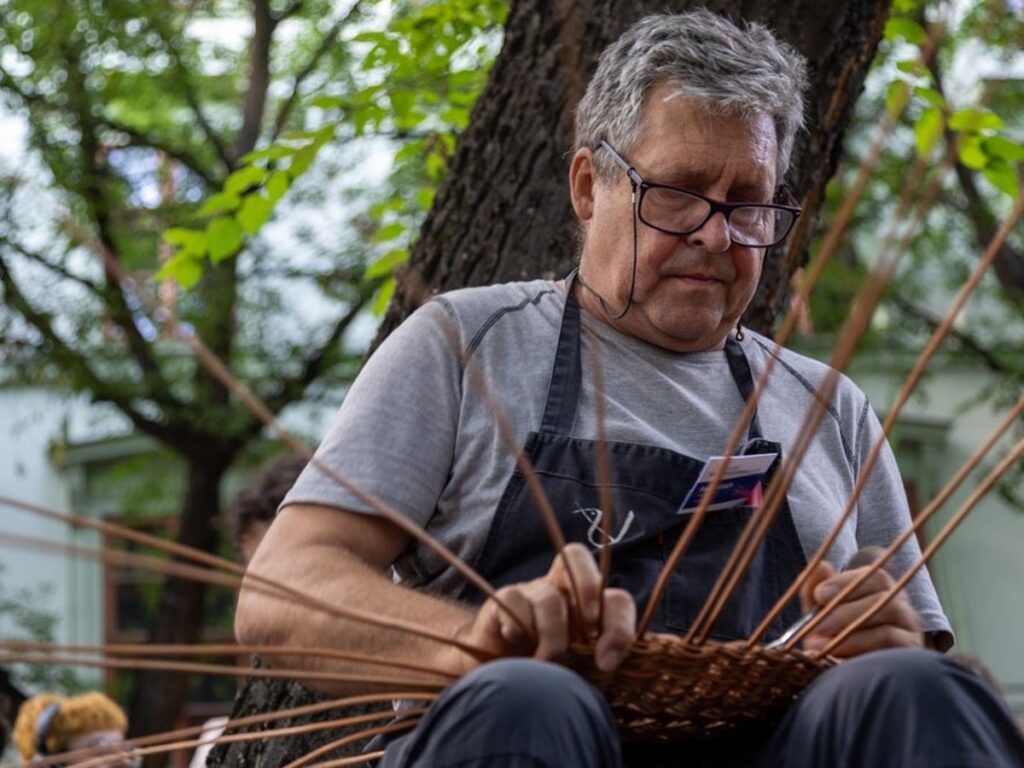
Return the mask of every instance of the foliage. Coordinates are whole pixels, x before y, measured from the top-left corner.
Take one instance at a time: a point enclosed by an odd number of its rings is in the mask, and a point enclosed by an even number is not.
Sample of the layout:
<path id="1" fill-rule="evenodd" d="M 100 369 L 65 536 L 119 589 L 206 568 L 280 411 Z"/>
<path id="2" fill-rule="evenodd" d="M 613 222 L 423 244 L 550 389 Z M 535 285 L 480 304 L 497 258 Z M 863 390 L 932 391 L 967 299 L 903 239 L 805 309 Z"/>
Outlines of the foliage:
<path id="1" fill-rule="evenodd" d="M 902 196 L 919 201 L 934 184 L 934 199 L 909 241 L 897 273 L 861 349 L 865 359 L 882 351 L 904 353 L 885 357 L 908 369 L 1020 193 L 1024 154 L 1024 63 L 1017 54 L 1024 42 L 1024 14 L 1003 12 L 999 3 L 974 2 L 968 6 L 913 0 L 900 0 L 894 8 L 849 140 L 847 165 L 829 186 L 824 227 L 834 218 L 879 128 L 881 113 L 896 123 L 841 246 L 827 267 L 811 302 L 812 325 L 819 335 L 837 332 L 868 272 L 887 245 L 886 235 L 904 233 L 918 210 L 897 211 Z M 1024 361 L 1018 352 L 1024 329 L 1024 231 L 1018 223 L 999 259 L 963 311 L 937 365 L 966 365 L 986 370 L 994 382 L 979 393 L 965 393 L 960 407 L 965 411 L 983 406 L 1001 413 L 1016 401 L 1024 384 Z M 1004 500 L 1024 510 L 1024 504 L 1013 492 L 1022 474 L 1012 472 L 998 490 Z M 934 56 L 927 55 L 932 35 L 939 40 Z M 927 170 L 920 179 L 916 175 L 919 163 Z"/>
<path id="2" fill-rule="evenodd" d="M 392 273 L 408 259 L 408 244 L 427 209 L 445 172 L 459 132 L 468 124 L 471 107 L 485 83 L 506 5 L 499 1 L 453 0 L 443 3 L 412 3 L 396 8 L 384 30 L 360 32 L 352 41 L 370 46 L 360 65 L 361 78 L 353 90 L 312 98 L 310 105 L 318 118 L 316 129 L 296 130 L 241 158 L 240 166 L 227 178 L 221 190 L 207 199 L 195 215 L 206 227 L 168 229 L 163 238 L 177 249 L 156 277 L 173 279 L 186 288 L 192 287 L 202 274 L 205 261 L 215 264 L 238 253 L 247 237 L 256 236 L 290 186 L 312 166 L 322 148 L 341 136 L 343 141 L 368 135 L 390 135 L 396 143 L 393 178 L 404 183 L 369 208 L 369 242 L 385 249 L 366 271 L 366 280 L 385 280 L 375 302 L 375 310 L 382 311 L 393 291 Z"/>

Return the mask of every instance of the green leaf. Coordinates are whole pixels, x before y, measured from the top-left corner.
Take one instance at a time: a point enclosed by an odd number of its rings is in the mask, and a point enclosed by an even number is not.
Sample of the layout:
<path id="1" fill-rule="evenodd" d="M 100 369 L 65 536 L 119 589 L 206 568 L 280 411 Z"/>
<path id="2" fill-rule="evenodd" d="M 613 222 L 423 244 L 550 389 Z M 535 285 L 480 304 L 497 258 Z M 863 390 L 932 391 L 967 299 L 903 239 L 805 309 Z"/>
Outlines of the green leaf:
<path id="1" fill-rule="evenodd" d="M 394 159 L 396 164 L 419 156 L 424 150 L 426 143 L 424 139 L 410 140 L 396 152 Z"/>
<path id="2" fill-rule="evenodd" d="M 393 273 L 395 269 L 408 261 L 409 255 L 408 249 L 402 248 L 389 251 L 380 258 L 369 265 L 365 273 L 365 279 L 369 280 L 387 276 Z"/>
<path id="3" fill-rule="evenodd" d="M 441 119 L 460 130 L 464 129 L 468 125 L 470 113 L 469 109 L 452 106 L 441 113 Z"/>
<path id="4" fill-rule="evenodd" d="M 946 103 L 945 99 L 941 93 L 933 88 L 921 86 L 914 87 L 915 94 L 934 106 L 944 107 Z"/>
<path id="5" fill-rule="evenodd" d="M 1014 166 L 1002 163 L 994 163 L 983 169 L 982 172 L 986 179 L 997 188 L 1006 193 L 1015 199 L 1020 192 L 1020 187 L 1017 170 Z"/>
<path id="6" fill-rule="evenodd" d="M 240 209 L 236 214 L 235 218 L 247 235 L 254 236 L 268 219 L 272 210 L 272 205 L 270 201 L 258 193 L 254 193 L 246 196 Z"/>
<path id="7" fill-rule="evenodd" d="M 264 180 L 267 172 L 261 167 L 250 165 L 242 168 L 230 174 L 227 178 L 224 185 L 224 192 L 237 194 L 244 191 L 250 187 L 260 185 Z"/>
<path id="8" fill-rule="evenodd" d="M 284 171 L 276 171 L 270 177 L 266 185 L 266 192 L 269 200 L 272 205 L 282 198 L 288 190 L 290 185 L 290 181 L 288 173 Z"/>
<path id="9" fill-rule="evenodd" d="M 433 203 L 437 191 L 435 187 L 425 187 L 418 190 L 416 199 L 418 205 L 422 210 L 426 211 L 430 209 Z"/>
<path id="10" fill-rule="evenodd" d="M 192 254 L 179 252 L 166 261 L 152 278 L 157 281 L 173 280 L 186 290 L 191 289 L 198 281 L 203 273 L 203 261 Z"/>
<path id="11" fill-rule="evenodd" d="M 909 100 L 910 89 L 907 83 L 902 80 L 894 80 L 888 87 L 885 101 L 888 114 L 895 119 L 903 112 Z"/>
<path id="12" fill-rule="evenodd" d="M 981 144 L 981 140 L 976 136 L 972 136 L 961 143 L 959 150 L 959 156 L 961 163 L 969 168 L 976 170 L 980 170 L 985 167 L 988 161 L 988 157 Z"/>
<path id="13" fill-rule="evenodd" d="M 375 297 L 373 304 L 372 310 L 375 316 L 382 316 L 386 310 L 389 303 L 395 291 L 395 282 L 392 277 L 382 284 Z"/>
<path id="14" fill-rule="evenodd" d="M 426 171 L 429 178 L 438 181 L 443 177 L 447 167 L 444 157 L 440 153 L 434 152 L 426 157 Z"/>
<path id="15" fill-rule="evenodd" d="M 296 152 L 288 169 L 289 176 L 294 179 L 306 172 L 316 156 L 319 147 L 315 144 L 311 144 L 301 148 Z"/>
<path id="16" fill-rule="evenodd" d="M 210 259 L 216 264 L 237 252 L 242 243 L 243 231 L 234 218 L 223 217 L 215 219 L 208 225 L 206 234 L 208 239 Z"/>
<path id="17" fill-rule="evenodd" d="M 1011 162 L 1017 162 L 1024 161 L 1024 145 L 1017 143 L 1002 136 L 993 136 L 982 140 L 982 144 L 987 154 L 1004 159 Z"/>
<path id="18" fill-rule="evenodd" d="M 927 74 L 927 71 L 921 61 L 917 58 L 898 61 L 896 65 L 897 69 L 901 72 L 919 77 Z"/>
<path id="19" fill-rule="evenodd" d="M 977 132 L 985 129 L 998 130 L 1004 126 L 1002 119 L 991 111 L 968 108 L 956 111 L 949 119 L 949 127 L 956 131 Z"/>
<path id="20" fill-rule="evenodd" d="M 929 156 L 942 135 L 943 127 L 943 113 L 938 107 L 931 107 L 923 112 L 917 120 L 914 127 L 917 150 L 920 157 L 925 158 Z"/>
<path id="21" fill-rule="evenodd" d="M 347 102 L 339 97 L 329 96 L 321 96 L 314 99 L 310 102 L 313 107 L 315 107 L 326 110 L 333 109 L 343 109 L 347 106 Z"/>
<path id="22" fill-rule="evenodd" d="M 249 165 L 262 160 L 279 160 L 289 157 L 295 152 L 295 148 L 287 145 L 279 144 L 275 144 L 266 148 L 248 153 L 242 157 L 240 161 L 242 164 Z"/>
<path id="23" fill-rule="evenodd" d="M 894 17 L 889 19 L 886 23 L 884 34 L 885 39 L 891 41 L 901 38 L 912 44 L 920 45 L 926 42 L 928 36 L 923 27 L 919 24 L 911 19 L 903 17 Z"/>
<path id="24" fill-rule="evenodd" d="M 371 238 L 371 242 L 376 243 L 384 242 L 395 239 L 405 233 L 407 229 L 406 225 L 401 222 L 395 221 L 384 226 L 375 233 Z"/>
<path id="25" fill-rule="evenodd" d="M 206 252 L 207 240 L 205 231 L 180 228 L 173 228 L 165 231 L 163 235 L 164 241 L 172 245 L 177 246 L 179 254 L 202 255 Z"/>
<path id="26" fill-rule="evenodd" d="M 233 193 L 221 192 L 210 197 L 198 211 L 197 216 L 202 217 L 220 213 L 225 213 L 234 211 L 241 204 L 241 200 L 238 195 Z"/>

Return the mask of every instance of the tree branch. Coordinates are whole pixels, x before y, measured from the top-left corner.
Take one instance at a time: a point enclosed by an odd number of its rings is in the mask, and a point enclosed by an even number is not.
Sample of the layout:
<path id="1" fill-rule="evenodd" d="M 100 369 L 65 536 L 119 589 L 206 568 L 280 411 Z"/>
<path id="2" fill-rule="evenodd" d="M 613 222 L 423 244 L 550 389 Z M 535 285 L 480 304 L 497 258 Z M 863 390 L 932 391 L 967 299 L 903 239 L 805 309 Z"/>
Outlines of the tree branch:
<path id="1" fill-rule="evenodd" d="M 179 429 L 172 429 L 143 415 L 131 402 L 135 396 L 125 387 L 120 392 L 118 386 L 101 377 L 89 364 L 88 359 L 73 350 L 55 330 L 48 315 L 36 309 L 24 294 L 14 278 L 4 259 L 0 255 L 0 285 L 3 289 L 5 304 L 14 309 L 52 345 L 52 359 L 65 370 L 76 376 L 81 383 L 96 399 L 112 403 L 126 415 L 137 428 L 174 447 L 185 445 L 184 438 Z"/>
<path id="2" fill-rule="evenodd" d="M 990 371 L 1006 375 L 1016 375 L 1016 372 L 1003 363 L 993 351 L 985 346 L 972 335 L 959 329 L 950 327 L 949 335 L 957 341 L 965 350 L 979 358 Z M 942 319 L 935 316 L 927 310 L 917 305 L 897 292 L 893 291 L 890 298 L 898 309 L 904 313 L 923 322 L 932 330 L 937 328 L 942 324 Z"/>
<path id="3" fill-rule="evenodd" d="M 955 173 L 967 204 L 963 212 L 971 223 L 975 239 L 979 246 L 983 246 L 993 239 L 999 227 L 997 217 L 993 213 L 978 189 L 975 172 L 961 163 L 958 157 L 954 165 Z M 992 268 L 1006 296 L 1013 302 L 1024 301 L 1024 254 L 1016 250 L 1007 240 L 999 250 Z M 943 95 L 942 74 L 937 57 L 932 57 L 929 64 L 936 90 Z M 945 141 L 951 146 L 960 140 L 957 134 L 946 127 L 944 131 Z"/>
<path id="4" fill-rule="evenodd" d="M 0 235 L 0 246 L 6 246 L 26 258 L 42 266 L 68 280 L 83 286 L 99 298 L 103 297 L 103 287 L 87 278 L 70 272 L 67 268 L 53 263 L 48 260 L 40 253 L 33 251 L 3 235 Z"/>
<path id="5" fill-rule="evenodd" d="M 280 135 L 298 99 L 301 86 L 306 79 L 314 72 L 320 61 L 331 49 L 344 26 L 358 13 L 362 0 L 356 0 L 345 15 L 336 21 L 325 34 L 320 44 L 306 63 L 296 76 L 292 89 L 279 111 L 275 120 L 271 139 L 276 140 Z"/>
<path id="6" fill-rule="evenodd" d="M 293 377 L 283 379 L 279 392 L 266 398 L 265 402 L 272 412 L 278 413 L 286 406 L 302 397 L 305 391 L 334 361 L 338 354 L 337 350 L 342 336 L 373 295 L 379 283 L 361 285 L 359 297 L 344 315 L 339 318 L 328 337 L 315 353 L 307 359 L 301 373 Z"/>
<path id="7" fill-rule="evenodd" d="M 243 123 L 236 136 L 231 156 L 236 160 L 252 150 L 258 139 L 265 111 L 266 100 L 270 79 L 270 49 L 277 20 L 272 16 L 268 0 L 252 0 L 254 27 L 253 35 L 250 45 L 250 56 L 249 83 L 246 93 L 243 109 Z"/>
<path id="8" fill-rule="evenodd" d="M 204 168 L 202 163 L 196 155 L 188 150 L 168 143 L 151 134 L 146 133 L 109 117 L 102 117 L 102 124 L 110 129 L 127 135 L 133 145 L 145 147 L 161 151 L 179 162 L 203 180 L 209 188 L 218 189 L 223 185 L 223 178 L 214 176 L 208 169 Z"/>

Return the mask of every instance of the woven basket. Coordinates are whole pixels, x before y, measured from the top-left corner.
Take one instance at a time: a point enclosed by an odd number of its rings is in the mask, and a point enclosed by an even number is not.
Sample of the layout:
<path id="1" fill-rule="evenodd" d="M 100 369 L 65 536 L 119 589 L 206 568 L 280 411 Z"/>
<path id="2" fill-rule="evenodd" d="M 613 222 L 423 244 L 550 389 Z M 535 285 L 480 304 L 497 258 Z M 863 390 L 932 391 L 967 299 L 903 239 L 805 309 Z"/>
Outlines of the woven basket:
<path id="1" fill-rule="evenodd" d="M 634 645 L 630 654 L 615 672 L 602 672 L 594 665 L 593 646 L 574 646 L 563 661 L 603 693 L 610 705 L 624 741 L 669 743 L 716 737 L 743 729 L 768 726 L 779 718 L 806 687 L 821 673 L 836 664 L 834 659 L 812 657 L 800 651 L 767 650 L 763 645 L 746 650 L 742 642 L 692 645 L 673 635 L 650 633 Z"/>

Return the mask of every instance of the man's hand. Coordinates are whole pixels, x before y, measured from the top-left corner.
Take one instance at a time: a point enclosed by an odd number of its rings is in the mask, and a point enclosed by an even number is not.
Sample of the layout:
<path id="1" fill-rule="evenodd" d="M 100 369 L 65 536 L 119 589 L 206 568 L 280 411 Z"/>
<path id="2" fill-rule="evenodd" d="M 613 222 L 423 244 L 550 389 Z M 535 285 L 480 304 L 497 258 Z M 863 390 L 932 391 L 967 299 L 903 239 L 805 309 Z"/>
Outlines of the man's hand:
<path id="1" fill-rule="evenodd" d="M 600 572 L 591 553 L 580 543 L 570 543 L 554 561 L 547 574 L 534 580 L 502 587 L 496 594 L 532 633 L 533 638 L 493 600 L 488 600 L 481 608 L 472 622 L 459 633 L 459 639 L 492 652 L 498 656 L 531 656 L 537 659 L 552 659 L 565 652 L 572 641 L 581 638 L 596 639 L 595 660 L 601 670 L 610 670 L 617 667 L 632 643 L 635 630 L 636 610 L 632 596 L 623 589 L 600 589 Z M 457 671 L 465 672 L 476 663 L 461 653 Z M 580 601 L 576 604 L 568 573 L 571 569 Z"/>
<path id="2" fill-rule="evenodd" d="M 832 653 L 839 657 L 850 657 L 876 650 L 894 647 L 923 647 L 922 621 L 908 599 L 906 592 L 902 591 L 863 626 L 843 641 Z M 883 568 L 874 573 L 826 617 L 804 640 L 804 647 L 810 650 L 821 650 L 837 635 L 875 604 L 895 581 Z M 829 564 L 822 562 L 801 589 L 801 599 L 805 611 L 816 605 L 824 605 L 849 584 L 863 575 L 867 568 L 858 568 L 837 573 Z"/>

